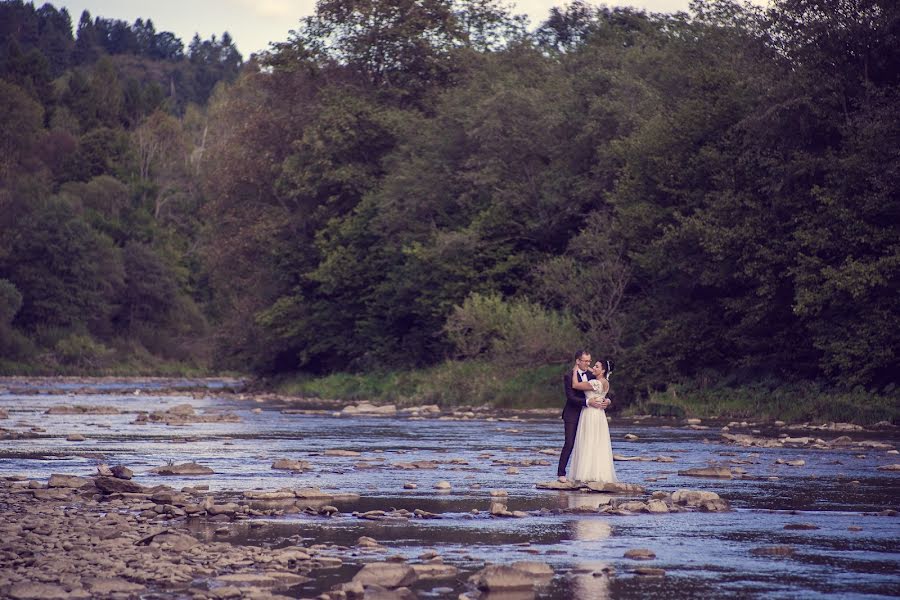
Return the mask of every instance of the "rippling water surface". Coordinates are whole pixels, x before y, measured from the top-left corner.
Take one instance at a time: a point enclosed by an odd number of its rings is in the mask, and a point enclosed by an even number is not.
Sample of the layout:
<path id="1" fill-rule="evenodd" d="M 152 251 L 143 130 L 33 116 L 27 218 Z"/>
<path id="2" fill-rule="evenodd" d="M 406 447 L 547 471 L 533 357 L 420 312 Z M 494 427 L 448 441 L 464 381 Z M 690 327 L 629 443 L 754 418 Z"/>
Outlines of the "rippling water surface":
<path id="1" fill-rule="evenodd" d="M 672 456 L 673 463 L 617 461 L 619 479 L 669 493 L 681 488 L 714 490 L 731 503 L 732 512 L 620 516 L 550 512 L 598 502 L 601 495 L 538 490 L 534 483 L 554 479 L 556 456 L 538 452 L 561 445 L 562 427 L 558 419 L 523 419 L 518 421 L 340 417 L 334 415 L 284 414 L 281 406 L 259 404 L 222 391 L 234 381 L 105 381 L 88 384 L 97 392 L 86 391 L 84 382 L 0 380 L 0 407 L 10 414 L 0 427 L 22 431 L 39 428 L 36 438 L 0 441 L 0 475 L 21 475 L 44 480 L 52 473 L 91 474 L 100 462 L 129 465 L 141 485 L 208 485 L 211 491 L 316 487 L 329 491 L 359 493 L 359 500 L 335 503 L 343 515 L 332 519 L 302 514 L 232 524 L 226 538 L 234 543 L 273 545 L 331 543 L 353 546 L 361 535 L 373 537 L 388 548 L 388 553 L 413 559 L 432 549 L 465 573 L 455 582 L 421 582 L 414 587 L 421 597 L 454 597 L 464 590 L 465 575 L 491 563 L 538 560 L 551 564 L 557 575 L 539 598 L 871 598 L 900 596 L 900 517 L 875 514 L 900 505 L 900 473 L 880 471 L 876 467 L 900 461 L 884 450 L 834 449 L 743 448 L 720 443 L 718 427 L 696 431 L 673 422 L 670 428 L 615 418 L 610 425 L 615 453 L 630 456 Z M 172 426 L 134 423 L 138 411 L 162 410 L 186 402 L 200 411 L 229 411 L 240 416 L 241 422 Z M 351 562 L 289 593 L 298 597 L 313 596 L 353 576 L 361 563 L 385 556 L 360 553 L 358 563 Z M 421 508 L 442 516 L 434 520 L 368 521 L 350 515 L 353 511 Z M 725 480 L 678 476 L 678 470 L 739 461 L 748 474 L 742 479 Z M 161 478 L 148 472 L 154 467 L 192 460 L 213 468 L 215 476 Z M 488 517 L 491 489 L 507 490 L 509 510 L 531 511 L 528 518 L 506 519 Z M 46 415 L 47 408 L 63 404 L 116 406 L 120 415 Z M 313 469 L 300 475 L 269 468 L 277 458 L 308 460 Z M 755 557 L 750 550 L 767 545 L 791 545 L 797 550 L 791 557 Z M 650 548 L 656 559 L 637 563 L 622 556 L 630 548 Z M 438 469 L 409 471 L 392 465 L 422 460 L 442 462 Z M 899 434 L 856 433 L 853 439 L 876 439 L 900 446 Z M 205 385 L 204 393 L 160 394 L 153 390 Z M 632 573 L 638 565 L 665 569 L 665 577 L 652 578 Z M 518 466 L 519 474 L 507 474 L 507 461 L 545 460 L 547 465 Z M 355 450 L 360 457 L 324 456 L 327 449 Z M 199 535 L 212 537 L 217 525 L 195 525 Z M 785 530 L 790 523 L 814 523 L 816 530 Z M 838 432 L 792 433 L 832 440 Z M 449 481 L 453 490 L 439 493 L 432 486 L 439 480 Z M 775 463 L 778 459 L 804 459 L 802 468 Z M 86 442 L 66 442 L 70 433 L 84 434 Z M 402 489 L 406 482 L 417 483 L 417 490 Z"/>

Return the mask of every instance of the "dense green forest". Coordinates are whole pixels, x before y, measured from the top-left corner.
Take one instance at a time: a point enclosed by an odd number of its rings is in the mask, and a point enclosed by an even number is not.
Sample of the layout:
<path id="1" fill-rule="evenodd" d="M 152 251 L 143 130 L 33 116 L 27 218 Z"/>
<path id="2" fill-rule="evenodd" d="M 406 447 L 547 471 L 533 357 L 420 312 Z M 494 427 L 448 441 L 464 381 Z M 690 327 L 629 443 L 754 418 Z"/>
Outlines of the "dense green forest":
<path id="1" fill-rule="evenodd" d="M 769 10 L 724 1 L 696 2 L 689 13 L 658 14 L 569 3 L 532 27 L 495 0 L 318 0 L 316 12 L 267 52 L 243 62 L 228 35 L 184 46 L 171 33 L 156 33 L 151 20 L 127 23 L 82 15 L 74 37 L 68 13 L 15 1 L 0 2 L 0 130 L 0 347 L 3 372 L 176 365 L 343 382 L 336 393 L 367 393 L 443 401 L 492 400 L 508 404 L 555 403 L 558 372 L 577 346 L 616 362 L 615 390 L 630 399 L 733 389 L 757 399 L 803 388 L 813 395 L 856 394 L 894 419 L 900 332 L 900 7 L 888 0 L 777 0 Z"/>
<path id="2" fill-rule="evenodd" d="M 157 32 L 151 20 L 137 20 L 134 24 L 82 14 L 75 29 L 68 11 L 45 4 L 39 8 L 17 0 L 0 2 L 0 255 L 0 371 L 7 373 L 66 373 L 99 372 L 118 366 L 121 372 L 196 369 L 210 363 L 207 275 L 197 248 L 203 226 L 204 198 L 198 173 L 207 122 L 205 107 L 216 83 L 235 79 L 244 61 L 227 33 L 205 41 L 196 36 L 187 48 L 171 32 Z"/>

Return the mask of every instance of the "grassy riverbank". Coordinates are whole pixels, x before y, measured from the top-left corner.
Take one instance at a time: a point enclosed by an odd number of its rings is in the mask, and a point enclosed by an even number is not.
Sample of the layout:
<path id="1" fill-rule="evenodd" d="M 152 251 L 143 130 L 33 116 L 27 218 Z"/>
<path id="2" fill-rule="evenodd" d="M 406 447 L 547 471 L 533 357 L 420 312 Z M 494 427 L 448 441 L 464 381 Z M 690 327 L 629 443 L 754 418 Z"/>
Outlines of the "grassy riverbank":
<path id="1" fill-rule="evenodd" d="M 883 421 L 900 424 L 900 397 L 894 389 L 892 393 L 872 394 L 861 389 L 849 391 L 836 391 L 817 382 L 799 382 L 778 385 L 770 384 L 734 387 L 700 387 L 692 384 L 672 385 L 664 392 L 651 393 L 630 404 L 626 410 L 627 414 L 650 414 L 665 416 L 738 419 L 751 421 L 822 422 L 849 422 L 861 425 L 870 425 Z"/>
<path id="2" fill-rule="evenodd" d="M 27 363 L 7 360 L 0 358 L 0 376 L 21 376 L 44 377 L 63 376 L 86 377 L 143 377 L 173 377 L 196 378 L 222 376 L 223 374 L 195 364 L 171 360 L 165 360 L 149 354 L 133 354 L 103 361 L 95 364 L 68 364 L 53 360 Z"/>
<path id="3" fill-rule="evenodd" d="M 395 403 L 401 406 L 419 404 L 437 404 L 445 407 L 487 404 L 503 408 L 560 407 L 562 402 L 560 383 L 561 366 L 547 366 L 526 370 L 506 370 L 484 363 L 450 361 L 426 370 L 385 372 L 365 374 L 338 373 L 323 377 L 293 377 L 264 383 L 281 393 L 308 396 Z M 783 420 L 787 422 L 850 422 L 868 426 L 881 421 L 900 423 L 900 390 L 893 388 L 875 394 L 861 389 L 834 392 L 833 387 L 817 382 L 790 382 L 765 381 L 754 385 L 728 386 L 701 385 L 694 382 L 670 385 L 667 390 L 640 394 L 619 393 L 615 401 L 621 414 L 649 414 L 664 416 L 735 419 L 761 421 Z"/>
<path id="4" fill-rule="evenodd" d="M 297 395 L 354 400 L 367 400 L 396 403 L 401 406 L 424 404 L 436 404 L 446 407 L 465 405 L 490 405 L 505 408 L 533 408 L 554 406 L 562 370 L 559 366 L 546 366 L 534 369 L 516 371 L 499 369 L 494 365 L 470 361 L 449 361 L 428 369 L 357 374 L 339 373 L 321 377 L 297 376 L 266 383 L 282 393 Z"/>

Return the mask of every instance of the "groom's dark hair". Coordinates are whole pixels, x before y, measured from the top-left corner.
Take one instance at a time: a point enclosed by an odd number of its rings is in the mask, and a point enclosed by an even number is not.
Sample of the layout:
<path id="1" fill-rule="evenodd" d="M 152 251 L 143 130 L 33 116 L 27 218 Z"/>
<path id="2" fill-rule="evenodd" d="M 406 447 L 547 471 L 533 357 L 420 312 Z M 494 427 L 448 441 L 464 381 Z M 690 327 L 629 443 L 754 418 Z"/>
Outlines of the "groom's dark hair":
<path id="1" fill-rule="evenodd" d="M 581 349 L 576 352 L 574 356 L 574 360 L 576 361 L 580 359 L 582 355 L 588 354 L 589 356 L 590 352 L 585 349 Z"/>

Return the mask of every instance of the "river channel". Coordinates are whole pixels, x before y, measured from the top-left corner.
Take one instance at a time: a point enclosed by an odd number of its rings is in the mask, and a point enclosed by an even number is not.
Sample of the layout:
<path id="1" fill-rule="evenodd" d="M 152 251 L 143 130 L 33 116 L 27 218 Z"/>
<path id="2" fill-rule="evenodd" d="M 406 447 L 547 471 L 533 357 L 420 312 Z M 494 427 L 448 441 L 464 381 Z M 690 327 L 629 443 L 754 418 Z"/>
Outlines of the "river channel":
<path id="1" fill-rule="evenodd" d="M 827 449 L 800 447 L 744 447 L 725 442 L 718 422 L 692 428 L 680 421 L 654 421 L 613 416 L 610 425 L 615 454 L 649 459 L 616 461 L 618 479 L 642 485 L 647 491 L 712 490 L 730 503 L 728 512 L 613 515 L 567 509 L 600 503 L 603 494 L 537 489 L 535 483 L 553 480 L 563 423 L 550 415 L 516 417 L 483 411 L 467 417 L 435 418 L 341 416 L 335 409 L 317 413 L 295 411 L 283 402 L 260 402 L 230 390 L 234 381 L 84 381 L 0 379 L 0 408 L 9 414 L 0 427 L 29 432 L 36 437 L 0 440 L 0 477 L 22 476 L 44 482 L 54 473 L 90 476 L 100 463 L 128 465 L 140 485 L 209 486 L 210 492 L 313 487 L 360 497 L 334 503 L 341 512 L 330 519 L 302 512 L 230 523 L 223 535 L 221 523 L 191 522 L 197 537 L 264 546 L 329 543 L 353 546 L 360 536 L 370 536 L 386 547 L 389 555 L 413 562 L 432 552 L 461 570 L 456 580 L 417 583 L 411 588 L 421 598 L 454 598 L 468 590 L 466 578 L 489 563 L 537 560 L 551 565 L 556 575 L 535 597 L 548 599 L 705 598 L 890 598 L 900 594 L 900 472 L 879 470 L 900 460 L 883 447 L 837 446 Z M 184 426 L 134 422 L 139 411 L 160 410 L 187 403 L 199 411 L 227 411 L 240 417 L 240 422 L 196 423 Z M 314 597 L 352 576 L 367 561 L 386 558 L 361 552 L 338 569 L 281 593 L 297 598 Z M 787 434 L 831 440 L 845 434 L 856 441 L 874 440 L 900 448 L 900 432 L 884 427 L 877 431 L 784 430 Z M 163 478 L 149 472 L 154 466 L 194 461 L 211 468 L 215 475 Z M 378 520 L 359 519 L 354 513 L 389 509 L 426 510 L 440 519 Z M 678 475 L 683 470 L 711 466 L 740 467 L 734 479 L 717 479 Z M 490 516 L 491 490 L 506 490 L 509 510 L 529 513 L 521 519 Z M 118 414 L 45 414 L 57 405 L 111 406 Z M 299 473 L 271 469 L 273 461 L 284 458 L 308 461 L 312 469 Z M 783 431 L 751 424 L 729 430 L 777 438 Z M 639 562 L 623 557 L 627 549 L 650 548 L 656 558 Z M 761 555 L 753 550 L 777 545 L 793 547 L 790 555 Z M 410 470 L 395 465 L 422 461 L 438 463 L 436 468 Z M 654 567 L 666 573 L 650 577 L 636 573 L 635 567 Z M 358 451 L 359 456 L 330 456 L 326 450 Z M 448 492 L 433 488 L 438 481 L 450 482 Z M 84 441 L 66 441 L 72 432 L 84 435 Z M 648 460 L 659 456 L 672 457 L 673 463 Z M 798 523 L 817 528 L 792 529 Z"/>

